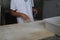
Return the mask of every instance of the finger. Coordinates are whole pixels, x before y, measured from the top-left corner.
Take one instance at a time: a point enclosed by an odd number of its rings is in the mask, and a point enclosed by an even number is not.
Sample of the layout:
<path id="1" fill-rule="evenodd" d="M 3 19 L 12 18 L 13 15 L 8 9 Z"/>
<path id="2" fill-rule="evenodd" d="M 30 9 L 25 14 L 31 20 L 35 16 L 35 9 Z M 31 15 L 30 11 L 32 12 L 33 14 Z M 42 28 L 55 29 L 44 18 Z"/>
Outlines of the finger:
<path id="1" fill-rule="evenodd" d="M 29 20 L 25 20 L 26 23 L 28 23 L 32 21 L 28 19 Z"/>

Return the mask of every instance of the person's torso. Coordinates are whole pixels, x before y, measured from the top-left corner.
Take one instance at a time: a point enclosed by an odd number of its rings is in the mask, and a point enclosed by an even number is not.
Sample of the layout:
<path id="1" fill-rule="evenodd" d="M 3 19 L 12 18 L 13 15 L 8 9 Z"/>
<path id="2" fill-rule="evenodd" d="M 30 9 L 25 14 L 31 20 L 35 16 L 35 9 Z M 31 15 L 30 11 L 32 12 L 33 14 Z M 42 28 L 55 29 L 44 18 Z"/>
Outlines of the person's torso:
<path id="1" fill-rule="evenodd" d="M 32 9 L 32 7 L 31 0 L 17 0 L 15 1 L 15 5 L 18 13 L 19 12 L 26 14 L 31 20 L 33 20 Z M 17 17 L 19 21 L 20 19 L 23 20 L 21 18 Z"/>

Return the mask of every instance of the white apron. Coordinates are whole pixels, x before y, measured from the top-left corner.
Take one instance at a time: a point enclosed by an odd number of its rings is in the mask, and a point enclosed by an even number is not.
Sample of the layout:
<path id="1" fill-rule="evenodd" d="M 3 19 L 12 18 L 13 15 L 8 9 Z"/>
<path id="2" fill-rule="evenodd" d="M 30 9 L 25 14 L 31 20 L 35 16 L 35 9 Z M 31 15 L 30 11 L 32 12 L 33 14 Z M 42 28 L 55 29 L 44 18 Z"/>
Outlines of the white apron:
<path id="1" fill-rule="evenodd" d="M 13 10 L 17 9 L 17 13 L 18 12 L 26 14 L 30 19 L 32 23 L 34 20 L 33 21 L 32 9 L 32 1 L 30 0 L 14 0 L 14 4 L 13 5 L 15 6 L 15 9 L 13 8 L 12 5 L 12 1 L 11 4 L 11 9 L 13 9 Z M 18 17 L 17 17 L 17 22 L 20 23 L 24 23 L 26 22 L 22 19 L 24 18 Z"/>

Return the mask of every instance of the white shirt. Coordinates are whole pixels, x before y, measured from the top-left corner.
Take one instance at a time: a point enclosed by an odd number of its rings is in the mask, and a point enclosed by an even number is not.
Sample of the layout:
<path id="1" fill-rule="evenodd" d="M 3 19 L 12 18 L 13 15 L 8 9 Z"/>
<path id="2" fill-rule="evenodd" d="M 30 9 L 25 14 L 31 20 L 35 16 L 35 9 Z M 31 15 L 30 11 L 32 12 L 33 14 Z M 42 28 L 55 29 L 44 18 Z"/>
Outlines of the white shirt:
<path id="1" fill-rule="evenodd" d="M 33 1 L 34 0 L 11 0 L 11 2 L 10 9 L 15 10 L 17 10 L 17 12 L 23 13 L 27 15 L 33 23 L 34 19 L 33 21 L 32 9 L 32 6 L 34 6 Z M 18 17 L 17 17 L 17 22 L 19 23 L 23 23 L 26 22 L 22 19 L 24 18 Z"/>

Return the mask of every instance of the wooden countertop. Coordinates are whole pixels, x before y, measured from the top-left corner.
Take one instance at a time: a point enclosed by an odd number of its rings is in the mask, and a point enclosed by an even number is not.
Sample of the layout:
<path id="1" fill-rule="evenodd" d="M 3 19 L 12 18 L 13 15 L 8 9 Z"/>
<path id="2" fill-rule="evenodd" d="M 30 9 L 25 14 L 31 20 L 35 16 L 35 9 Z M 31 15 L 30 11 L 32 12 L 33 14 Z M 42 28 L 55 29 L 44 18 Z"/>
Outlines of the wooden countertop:
<path id="1" fill-rule="evenodd" d="M 50 32 L 44 28 L 44 23 L 42 21 L 38 21 L 36 22 L 23 24 L 16 24 L 8 25 L 0 26 L 0 40 L 31 40 L 29 39 L 34 40 L 41 39 L 49 37 L 54 36 L 54 33 Z"/>

